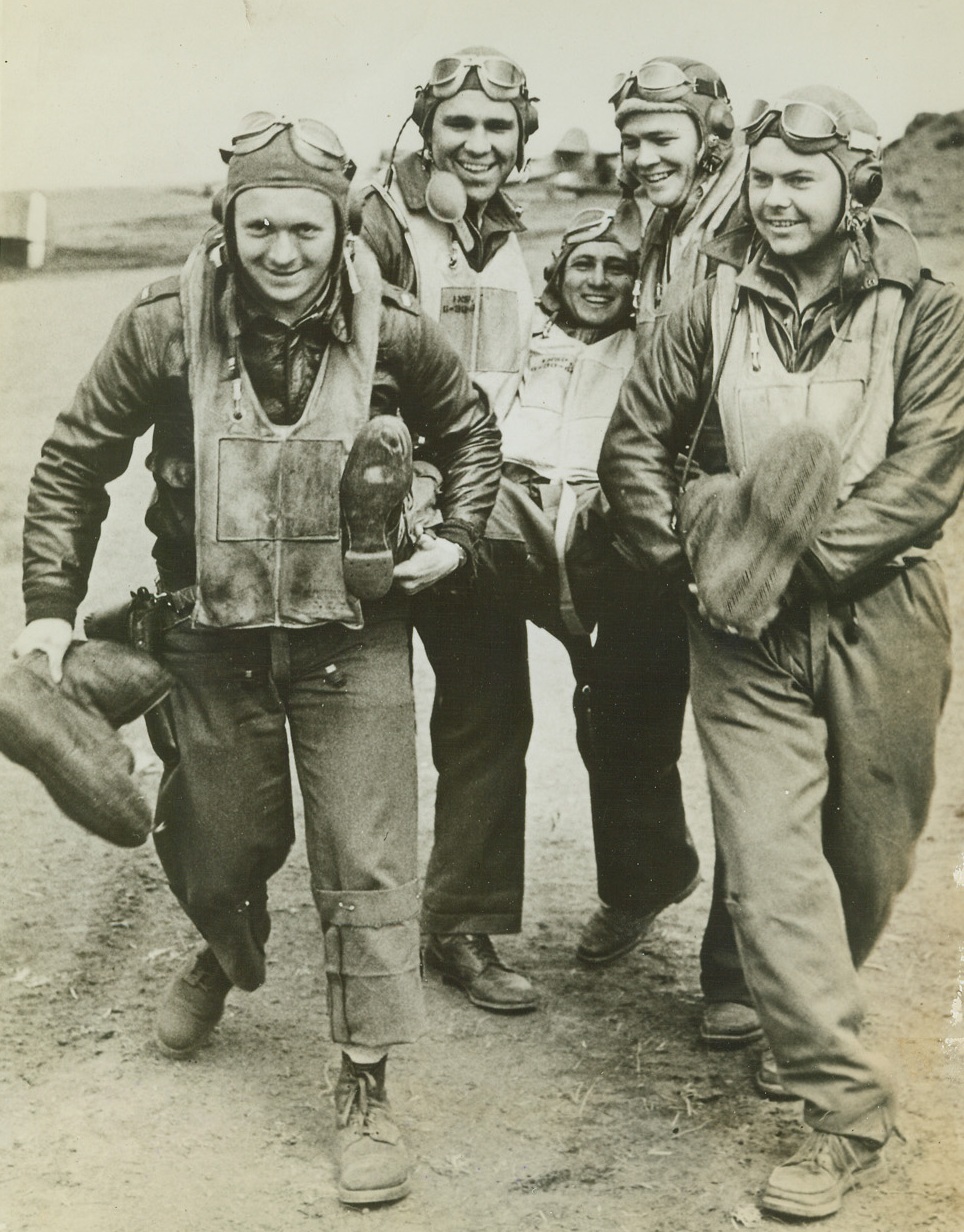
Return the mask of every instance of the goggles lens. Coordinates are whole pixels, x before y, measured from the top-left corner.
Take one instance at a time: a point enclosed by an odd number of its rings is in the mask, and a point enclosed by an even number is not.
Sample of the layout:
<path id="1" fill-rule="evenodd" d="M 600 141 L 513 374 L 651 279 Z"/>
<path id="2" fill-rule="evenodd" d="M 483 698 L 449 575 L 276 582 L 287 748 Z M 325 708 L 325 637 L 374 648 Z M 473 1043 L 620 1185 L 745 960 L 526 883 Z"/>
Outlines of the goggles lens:
<path id="1" fill-rule="evenodd" d="M 233 137 L 230 150 L 221 152 L 226 161 L 232 156 L 245 154 L 264 147 L 286 128 L 290 130 L 293 144 L 299 156 L 309 164 L 324 168 L 333 166 L 343 171 L 349 180 L 354 173 L 355 165 L 346 155 L 338 137 L 327 125 L 312 119 L 293 120 L 267 112 L 253 112 L 244 117 L 239 126 L 239 132 Z"/>
<path id="2" fill-rule="evenodd" d="M 634 72 L 622 74 L 617 78 L 609 101 L 617 107 L 629 97 L 638 97 L 649 102 L 662 102 L 675 101 L 692 93 L 714 98 L 726 99 L 726 91 L 722 82 L 718 80 L 689 77 L 679 66 L 668 61 L 650 61 Z"/>
<path id="3" fill-rule="evenodd" d="M 504 57 L 490 56 L 459 56 L 440 59 L 433 67 L 427 86 L 438 98 L 448 98 L 458 92 L 471 70 L 475 69 L 485 93 L 495 100 L 507 100 L 517 98 L 525 93 L 526 85 L 525 76 L 520 67 Z"/>
<path id="4" fill-rule="evenodd" d="M 747 122 L 742 127 L 751 141 L 758 137 L 774 117 L 779 117 L 781 131 L 793 140 L 804 143 L 837 140 L 844 141 L 851 150 L 875 153 L 879 143 L 875 135 L 854 130 L 842 130 L 832 113 L 817 103 L 803 100 L 779 100 L 773 104 L 757 99 L 751 106 Z"/>
<path id="5" fill-rule="evenodd" d="M 687 76 L 680 67 L 669 62 L 655 61 L 644 64 L 634 75 L 638 90 L 660 92 L 674 89 L 695 87 L 695 82 Z"/>

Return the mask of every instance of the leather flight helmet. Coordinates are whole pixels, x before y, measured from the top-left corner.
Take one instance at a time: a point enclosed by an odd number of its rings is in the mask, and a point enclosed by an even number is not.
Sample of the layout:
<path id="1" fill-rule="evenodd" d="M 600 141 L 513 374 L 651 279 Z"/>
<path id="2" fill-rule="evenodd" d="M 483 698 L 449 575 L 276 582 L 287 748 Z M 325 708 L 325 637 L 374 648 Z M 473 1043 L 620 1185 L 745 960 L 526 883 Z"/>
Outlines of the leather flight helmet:
<path id="1" fill-rule="evenodd" d="M 494 100 L 510 102 L 517 114 L 519 125 L 519 141 L 515 168 L 521 170 L 525 161 L 524 147 L 529 138 L 537 131 L 539 123 L 536 99 L 530 96 L 524 72 L 516 62 L 495 48 L 484 46 L 472 46 L 437 60 L 426 83 L 417 87 L 410 118 L 416 124 L 426 145 L 430 143 L 433 117 L 440 102 L 466 89 L 478 89 Z"/>

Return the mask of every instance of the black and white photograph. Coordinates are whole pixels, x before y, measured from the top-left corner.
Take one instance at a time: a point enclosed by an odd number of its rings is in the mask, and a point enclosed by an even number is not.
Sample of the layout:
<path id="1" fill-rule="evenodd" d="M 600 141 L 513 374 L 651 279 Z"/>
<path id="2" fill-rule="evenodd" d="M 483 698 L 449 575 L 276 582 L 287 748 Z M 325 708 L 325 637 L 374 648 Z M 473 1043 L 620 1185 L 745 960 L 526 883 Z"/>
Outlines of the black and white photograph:
<path id="1" fill-rule="evenodd" d="M 5 0 L 0 23 L 0 1232 L 381 1232 L 708 1232 L 789 1227 L 855 1232 L 959 1232 L 964 1226 L 964 387 L 964 9 L 954 0 L 781 7 L 759 0 L 700 3 L 324 0 Z"/>

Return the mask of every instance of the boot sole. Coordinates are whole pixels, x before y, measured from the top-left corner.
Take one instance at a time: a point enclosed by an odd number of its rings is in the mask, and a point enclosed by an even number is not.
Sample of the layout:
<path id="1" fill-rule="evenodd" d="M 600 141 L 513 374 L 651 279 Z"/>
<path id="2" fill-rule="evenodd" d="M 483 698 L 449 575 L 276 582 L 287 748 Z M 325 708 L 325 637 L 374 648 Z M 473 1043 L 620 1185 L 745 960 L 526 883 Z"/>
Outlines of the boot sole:
<path id="1" fill-rule="evenodd" d="M 154 1032 L 154 1042 L 163 1055 L 170 1059 L 177 1060 L 185 1060 L 190 1058 L 211 1041 L 214 1030 L 213 1025 L 198 1042 L 186 1048 L 175 1048 L 166 1043 L 157 1031 Z"/>
<path id="2" fill-rule="evenodd" d="M 384 597 L 390 589 L 394 578 L 394 553 L 387 549 L 371 551 L 349 549 L 344 555 L 343 572 L 346 589 L 357 598 L 370 601 Z"/>
<path id="3" fill-rule="evenodd" d="M 834 508 L 839 484 L 839 460 L 821 433 L 802 431 L 783 447 L 784 451 L 772 470 L 761 460 L 750 491 L 748 520 L 744 533 L 751 545 L 742 566 L 720 569 L 704 582 L 705 597 L 711 597 L 713 612 L 725 613 L 729 622 L 742 627 L 750 618 L 759 619 L 782 595 L 797 560 Z"/>
<path id="4" fill-rule="evenodd" d="M 337 1192 L 338 1199 L 345 1205 L 371 1205 L 396 1201 L 408 1195 L 411 1191 L 411 1183 L 408 1179 L 397 1185 L 383 1188 L 367 1190 L 346 1190 L 339 1186 Z"/>
<path id="5" fill-rule="evenodd" d="M 639 946 L 644 940 L 656 918 L 671 906 L 680 904 L 694 893 L 702 880 L 701 875 L 697 874 L 694 878 L 675 898 L 655 912 L 635 938 L 614 951 L 609 951 L 603 955 L 593 955 L 577 946 L 575 953 L 577 959 L 585 965 L 595 967 L 607 965 L 626 955 Z"/>
<path id="6" fill-rule="evenodd" d="M 795 1101 L 802 1098 L 792 1093 L 778 1081 L 774 1082 L 764 1077 L 758 1070 L 754 1075 L 754 1085 L 757 1091 L 766 1098 L 776 1101 L 787 1102 Z"/>
<path id="7" fill-rule="evenodd" d="M 840 1210 L 844 1196 L 861 1185 L 865 1177 L 874 1177 L 879 1179 L 884 1167 L 883 1161 L 879 1159 L 852 1174 L 841 1185 L 839 1191 L 820 1204 L 810 1204 L 802 1203 L 795 1196 L 778 1192 L 765 1191 L 761 1199 L 761 1204 L 765 1210 L 798 1218 L 813 1219 L 824 1218 L 834 1214 Z"/>
<path id="8" fill-rule="evenodd" d="M 412 485 L 411 441 L 407 429 L 400 420 L 394 426 L 397 438 L 367 442 L 365 461 L 354 464 L 350 455 L 341 483 L 341 503 L 347 541 L 343 564 L 344 583 L 349 593 L 362 600 L 381 599 L 392 587 L 395 555 L 387 533 L 390 522 L 400 516 L 404 500 Z"/>
<path id="9" fill-rule="evenodd" d="M 644 940 L 649 930 L 649 925 L 641 930 L 637 936 L 616 948 L 601 954 L 586 951 L 577 945 L 575 953 L 577 960 L 582 964 L 593 967 L 604 966 L 615 961 L 636 949 Z"/>
<path id="10" fill-rule="evenodd" d="M 700 1033 L 700 1038 L 702 1042 L 712 1049 L 720 1051 L 741 1049 L 762 1039 L 763 1035 L 762 1025 L 738 1034 L 730 1033 L 705 1033 L 701 1026 Z"/>

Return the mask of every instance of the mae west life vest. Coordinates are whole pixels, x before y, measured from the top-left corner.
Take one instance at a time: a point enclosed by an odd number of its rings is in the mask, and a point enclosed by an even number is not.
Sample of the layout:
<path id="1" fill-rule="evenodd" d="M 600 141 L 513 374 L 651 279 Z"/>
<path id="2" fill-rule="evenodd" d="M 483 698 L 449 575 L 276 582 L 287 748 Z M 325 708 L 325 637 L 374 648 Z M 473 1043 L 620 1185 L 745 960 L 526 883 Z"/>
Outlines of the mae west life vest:
<path id="1" fill-rule="evenodd" d="M 887 444 L 894 417 L 894 357 L 897 334 L 905 302 L 901 288 L 885 284 L 865 294 L 834 337 L 825 355 L 810 372 L 788 372 L 768 337 L 762 308 L 752 295 L 737 314 L 728 351 L 719 374 L 717 397 L 730 469 L 739 475 L 759 454 L 761 447 L 776 431 L 802 422 L 826 432 L 839 445 L 842 461 L 840 500 L 845 500 L 855 486 L 887 456 Z M 711 308 L 714 354 L 721 355 L 736 290 L 736 271 L 730 266 L 720 265 Z"/>
<path id="2" fill-rule="evenodd" d="M 542 544 L 544 558 L 555 562 L 559 612 L 566 629 L 575 636 L 585 637 L 587 631 L 574 607 L 567 562 L 577 525 L 602 500 L 597 479 L 598 455 L 623 382 L 635 359 L 636 339 L 633 329 L 622 329 L 595 343 L 586 343 L 567 334 L 537 309 L 527 367 L 518 393 L 502 423 L 504 460 L 524 465 L 548 481 L 541 489 L 542 509 L 523 501 L 529 534 L 520 536 L 530 549 L 536 540 Z"/>
<path id="3" fill-rule="evenodd" d="M 356 242 L 353 260 L 361 288 L 353 297 L 351 341 L 330 340 L 300 420 L 289 426 L 274 425 L 262 409 L 236 344 L 218 324 L 215 288 L 217 247 L 197 247 L 183 269 L 180 289 L 195 437 L 197 588 L 195 624 L 223 628 L 271 626 L 302 627 L 332 621 L 361 627 L 361 605 L 345 591 L 339 489 L 342 470 L 356 434 L 369 417 L 372 383 L 379 339 L 381 279 L 373 254 Z"/>
<path id="4" fill-rule="evenodd" d="M 374 189 L 391 210 L 401 226 L 415 266 L 419 304 L 428 316 L 438 322 L 445 336 L 460 357 L 471 379 L 487 394 L 490 407 L 500 422 L 510 407 L 524 367 L 531 330 L 534 294 L 518 239 L 513 232 L 480 272 L 473 271 L 451 227 L 434 219 L 425 211 L 409 211 L 400 195 L 376 185 Z"/>
<path id="5" fill-rule="evenodd" d="M 504 459 L 526 465 L 547 479 L 575 482 L 595 481 L 602 442 L 623 382 L 632 365 L 635 352 L 635 338 L 632 329 L 622 329 L 595 343 L 586 343 L 569 335 L 536 309 L 528 360 L 517 395 L 501 424 Z"/>

